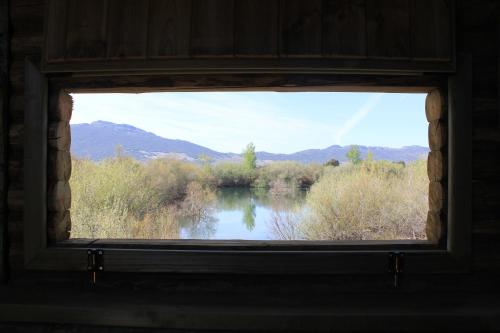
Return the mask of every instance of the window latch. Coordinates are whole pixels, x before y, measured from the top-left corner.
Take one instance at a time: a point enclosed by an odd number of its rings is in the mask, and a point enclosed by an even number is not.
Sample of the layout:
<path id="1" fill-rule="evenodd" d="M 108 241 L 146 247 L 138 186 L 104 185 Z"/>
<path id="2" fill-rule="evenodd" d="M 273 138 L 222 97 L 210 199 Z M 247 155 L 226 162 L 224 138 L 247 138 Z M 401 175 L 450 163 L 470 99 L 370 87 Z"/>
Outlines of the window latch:
<path id="1" fill-rule="evenodd" d="M 104 269 L 104 254 L 103 250 L 99 249 L 88 249 L 87 252 L 88 258 L 88 262 L 87 269 L 90 274 L 90 278 L 93 286 L 96 284 L 96 278 L 97 272 L 102 272 Z"/>
<path id="2" fill-rule="evenodd" d="M 400 275 L 403 271 L 404 265 L 404 254 L 400 252 L 390 252 L 388 255 L 388 271 L 393 277 L 393 285 L 396 289 L 399 285 L 399 281 Z"/>

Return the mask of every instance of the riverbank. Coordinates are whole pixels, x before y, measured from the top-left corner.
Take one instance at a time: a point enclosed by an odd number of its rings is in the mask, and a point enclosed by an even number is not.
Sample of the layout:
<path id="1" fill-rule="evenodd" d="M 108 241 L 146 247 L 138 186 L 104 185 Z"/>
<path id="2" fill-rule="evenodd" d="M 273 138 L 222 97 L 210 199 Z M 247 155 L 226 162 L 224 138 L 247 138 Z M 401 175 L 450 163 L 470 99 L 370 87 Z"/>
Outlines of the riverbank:
<path id="1" fill-rule="evenodd" d="M 427 201 L 427 185 L 425 161 L 419 161 L 405 165 L 382 161 L 365 161 L 357 165 L 327 166 L 289 162 L 277 162 L 252 169 L 237 163 L 206 164 L 198 165 L 171 159 L 158 159 L 143 163 L 128 157 L 119 156 L 98 162 L 74 158 L 71 184 L 73 196 L 71 214 L 72 223 L 71 238 L 207 239 L 304 239 L 321 240 L 344 239 L 423 239 Z"/>

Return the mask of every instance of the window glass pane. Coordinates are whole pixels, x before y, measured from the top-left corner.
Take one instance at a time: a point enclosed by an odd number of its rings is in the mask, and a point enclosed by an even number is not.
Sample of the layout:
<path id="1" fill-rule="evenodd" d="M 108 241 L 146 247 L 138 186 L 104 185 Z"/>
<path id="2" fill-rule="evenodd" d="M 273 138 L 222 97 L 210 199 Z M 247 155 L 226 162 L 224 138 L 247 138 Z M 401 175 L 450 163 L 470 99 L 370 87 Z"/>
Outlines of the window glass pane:
<path id="1" fill-rule="evenodd" d="M 425 94 L 312 92 L 170 92 L 134 94 L 72 94 L 74 103 L 71 125 L 72 174 L 70 180 L 72 201 L 71 206 L 71 238 L 298 240 L 426 240 L 425 227 L 427 217 L 429 184 L 426 161 L 429 150 L 427 140 L 428 123 L 425 116 Z"/>

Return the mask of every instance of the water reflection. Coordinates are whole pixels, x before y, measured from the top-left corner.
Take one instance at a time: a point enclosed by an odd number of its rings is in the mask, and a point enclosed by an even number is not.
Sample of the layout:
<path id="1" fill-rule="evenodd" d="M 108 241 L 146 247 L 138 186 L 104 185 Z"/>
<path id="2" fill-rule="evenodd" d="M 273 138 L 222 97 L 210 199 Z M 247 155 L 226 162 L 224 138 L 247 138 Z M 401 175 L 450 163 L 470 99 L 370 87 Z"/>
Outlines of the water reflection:
<path id="1" fill-rule="evenodd" d="M 244 207 L 243 210 L 244 214 L 243 217 L 243 221 L 248 231 L 252 231 L 255 227 L 256 210 L 256 206 L 253 200 L 253 198 L 252 197 Z"/>
<path id="2" fill-rule="evenodd" d="M 217 229 L 217 223 L 218 221 L 216 217 L 212 215 L 206 215 L 199 218 L 195 218 L 187 216 L 180 217 L 178 221 L 180 228 L 180 234 L 182 239 L 212 239 L 216 233 Z"/>
<path id="3" fill-rule="evenodd" d="M 290 190 L 285 193 L 274 193 L 265 189 L 233 188 L 224 188 L 216 190 L 214 202 L 207 209 L 206 214 L 201 214 L 195 217 L 189 216 L 184 217 L 180 220 L 181 232 L 181 238 L 186 239 L 243 239 L 256 240 L 279 239 L 293 239 L 298 236 L 293 222 L 297 212 L 301 210 L 305 203 L 306 192 L 302 190 Z"/>

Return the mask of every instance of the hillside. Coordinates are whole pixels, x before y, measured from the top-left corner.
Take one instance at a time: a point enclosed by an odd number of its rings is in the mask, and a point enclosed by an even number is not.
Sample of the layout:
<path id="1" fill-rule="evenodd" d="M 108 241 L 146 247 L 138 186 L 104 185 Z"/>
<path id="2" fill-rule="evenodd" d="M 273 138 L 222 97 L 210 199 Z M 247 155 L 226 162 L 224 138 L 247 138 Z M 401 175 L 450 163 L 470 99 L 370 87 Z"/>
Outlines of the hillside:
<path id="1" fill-rule="evenodd" d="M 222 153 L 187 141 L 164 138 L 130 125 L 99 121 L 88 124 L 71 124 L 72 137 L 71 151 L 73 155 L 94 160 L 101 160 L 115 155 L 118 146 L 122 147 L 125 154 L 140 160 L 144 160 L 167 156 L 193 161 L 197 160 L 201 154 L 207 155 L 215 161 L 236 160 L 241 157 L 236 153 Z M 323 149 L 310 149 L 288 154 L 277 154 L 265 152 L 257 152 L 257 157 L 260 162 L 283 160 L 291 160 L 304 163 L 316 162 L 323 163 L 331 158 L 335 158 L 342 162 L 346 161 L 346 154 L 350 147 L 333 145 Z M 423 157 L 429 151 L 427 147 L 411 146 L 396 148 L 359 146 L 362 156 L 366 156 L 367 152 L 371 151 L 376 159 L 381 159 L 393 161 L 412 161 Z"/>

